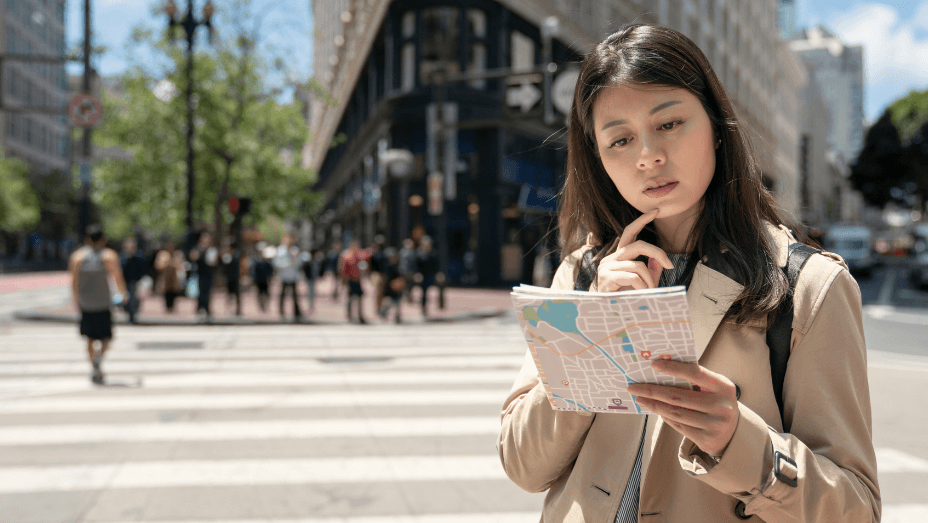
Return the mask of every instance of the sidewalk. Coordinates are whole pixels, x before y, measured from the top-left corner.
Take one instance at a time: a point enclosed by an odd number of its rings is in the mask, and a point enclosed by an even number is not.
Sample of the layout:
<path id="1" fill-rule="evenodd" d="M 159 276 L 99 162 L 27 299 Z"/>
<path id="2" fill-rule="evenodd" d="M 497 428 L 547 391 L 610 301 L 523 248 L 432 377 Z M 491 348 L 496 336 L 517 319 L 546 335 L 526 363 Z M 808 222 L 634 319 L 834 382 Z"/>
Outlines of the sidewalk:
<path id="1" fill-rule="evenodd" d="M 413 289 L 413 303 L 403 300 L 401 304 L 401 318 L 404 323 L 463 321 L 508 314 L 512 306 L 509 290 L 499 289 L 453 288 L 445 289 L 445 310 L 438 309 L 438 289 L 433 287 L 429 289 L 428 316 L 423 318 L 420 304 L 421 290 Z M 275 281 L 271 287 L 270 298 L 266 312 L 259 309 L 255 288 L 247 288 L 242 295 L 242 316 L 235 316 L 235 302 L 227 300 L 227 295 L 222 288 L 213 291 L 210 305 L 213 325 L 260 325 L 293 324 L 292 301 L 288 298 L 285 303 L 286 318 L 279 315 L 279 283 Z M 304 324 L 346 324 L 345 288 L 341 288 L 337 301 L 332 298 L 334 279 L 327 275 L 317 283 L 314 308 L 309 310 L 306 282 L 299 283 L 300 305 Z M 141 293 L 141 303 L 136 325 L 200 325 L 195 312 L 196 300 L 181 297 L 176 300 L 174 314 L 167 314 L 163 297 L 146 290 Z M 16 318 L 21 320 L 67 322 L 78 322 L 78 311 L 69 303 L 58 306 L 16 312 Z M 363 284 L 364 294 L 362 305 L 365 319 L 371 324 L 386 323 L 376 313 L 374 305 L 374 289 L 366 278 Z M 127 315 L 120 309 L 116 309 L 114 321 L 121 324 L 127 323 Z M 31 285 L 54 286 L 46 279 L 23 278 L 32 280 Z M 64 278 L 55 280 L 60 285 L 65 286 L 69 284 L 66 273 Z M 6 281 L 0 280 L 0 294 Z M 392 310 L 386 322 L 393 322 Z"/>

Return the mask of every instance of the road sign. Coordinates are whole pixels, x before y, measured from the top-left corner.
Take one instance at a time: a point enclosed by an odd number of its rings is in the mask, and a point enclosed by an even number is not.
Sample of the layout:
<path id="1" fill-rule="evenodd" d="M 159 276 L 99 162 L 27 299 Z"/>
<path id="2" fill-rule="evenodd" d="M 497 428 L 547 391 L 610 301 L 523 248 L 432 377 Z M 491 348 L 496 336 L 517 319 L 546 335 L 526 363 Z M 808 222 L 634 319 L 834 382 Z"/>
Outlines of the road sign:
<path id="1" fill-rule="evenodd" d="M 542 97 L 542 93 L 540 89 L 531 83 L 524 83 L 517 86 L 509 87 L 506 92 L 507 105 L 512 106 L 520 106 L 522 113 L 528 112 Z"/>
<path id="2" fill-rule="evenodd" d="M 552 102 L 556 109 L 565 115 L 569 115 L 572 103 L 576 83 L 579 77 L 579 70 L 575 69 L 570 69 L 557 76 L 553 83 L 551 89 Z"/>
<path id="3" fill-rule="evenodd" d="M 68 115 L 72 123 L 76 126 L 83 128 L 90 128 L 98 125 L 102 117 L 103 107 L 99 99 L 88 93 L 78 93 L 71 98 L 68 107 Z"/>

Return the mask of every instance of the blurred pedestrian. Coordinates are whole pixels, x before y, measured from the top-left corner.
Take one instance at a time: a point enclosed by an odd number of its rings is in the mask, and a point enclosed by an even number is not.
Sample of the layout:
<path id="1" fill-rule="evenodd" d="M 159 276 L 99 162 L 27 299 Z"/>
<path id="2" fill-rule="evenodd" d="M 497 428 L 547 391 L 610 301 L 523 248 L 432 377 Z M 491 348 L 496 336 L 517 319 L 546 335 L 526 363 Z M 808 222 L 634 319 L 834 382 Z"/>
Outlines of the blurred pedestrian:
<path id="1" fill-rule="evenodd" d="M 394 323 L 401 324 L 401 301 L 406 285 L 405 278 L 400 274 L 399 265 L 399 258 L 398 251 L 392 247 L 388 247 L 383 251 L 384 257 L 382 267 L 382 273 L 384 280 L 382 305 L 378 309 L 378 314 L 383 320 L 387 319 L 391 308 L 395 309 Z"/>
<path id="2" fill-rule="evenodd" d="M 176 297 L 180 295 L 183 287 L 184 262 L 183 253 L 177 250 L 173 241 L 169 239 L 164 242 L 162 249 L 156 253 L 154 260 L 154 268 L 156 272 L 156 280 L 153 291 L 164 296 L 166 312 L 173 314 Z"/>
<path id="3" fill-rule="evenodd" d="M 190 262 L 195 266 L 197 286 L 197 313 L 200 321 L 208 323 L 212 320 L 210 308 L 210 298 L 216 270 L 219 264 L 219 252 L 212 244 L 212 234 L 207 231 L 202 231 L 199 236 L 197 246 L 190 250 Z"/>
<path id="4" fill-rule="evenodd" d="M 259 308 L 262 312 L 266 312 L 269 299 L 269 286 L 274 270 L 272 261 L 276 255 L 276 248 L 260 242 L 256 246 L 256 251 L 253 255 L 250 270 L 251 276 L 256 288 Z"/>
<path id="5" fill-rule="evenodd" d="M 76 308 L 81 312 L 80 335 L 87 337 L 87 354 L 92 367 L 91 381 L 96 384 L 104 384 L 104 376 L 101 368 L 103 356 L 107 351 L 113 336 L 111 306 L 114 301 L 120 302 L 127 293 L 126 283 L 123 277 L 117 252 L 106 247 L 106 239 L 100 225 L 90 225 L 86 232 L 85 245 L 72 254 L 69 261 L 69 270 L 72 282 L 72 295 Z M 109 279 L 115 282 L 119 293 L 115 300 L 111 293 Z M 99 352 L 94 346 L 99 343 Z"/>
<path id="6" fill-rule="evenodd" d="M 339 265 L 339 261 L 341 254 L 342 246 L 342 242 L 338 240 L 333 240 L 330 248 L 326 255 L 326 263 L 325 268 L 326 272 L 331 274 L 333 279 L 332 301 L 337 302 L 338 300 L 339 288 L 343 281 L 338 269 Z"/>
<path id="7" fill-rule="evenodd" d="M 122 248 L 120 255 L 120 263 L 127 289 L 123 307 L 128 315 L 128 321 L 132 324 L 136 324 L 136 317 L 140 304 L 138 293 L 140 280 L 145 276 L 148 270 L 147 262 L 143 254 L 139 251 L 137 241 L 133 238 L 128 238 L 123 241 Z"/>
<path id="8" fill-rule="evenodd" d="M 299 304 L 299 295 L 297 291 L 297 285 L 299 278 L 299 249 L 295 244 L 295 238 L 293 234 L 288 232 L 283 235 L 282 242 L 277 251 L 277 255 L 274 262 L 277 276 L 281 284 L 279 303 L 279 313 L 281 318 L 285 318 L 285 299 L 287 294 L 291 294 L 293 305 L 293 313 L 294 321 L 302 321 L 302 315 Z"/>
<path id="9" fill-rule="evenodd" d="M 356 304 L 357 312 L 357 320 L 359 324 L 368 324 L 363 315 L 362 296 L 363 298 L 362 279 L 363 272 L 369 268 L 369 262 L 371 255 L 370 250 L 361 250 L 359 240 L 352 240 L 348 248 L 342 254 L 339 260 L 339 273 L 347 281 L 348 293 L 346 304 L 347 319 L 350 323 L 353 318 L 352 312 L 353 304 Z"/>
<path id="10" fill-rule="evenodd" d="M 316 284 L 321 277 L 323 272 L 325 261 L 325 256 L 321 250 L 313 248 L 301 255 L 303 272 L 306 279 L 307 288 L 308 306 L 310 311 L 315 310 Z"/>
<path id="11" fill-rule="evenodd" d="M 241 316 L 242 312 L 242 307 L 240 286 L 241 268 L 241 259 L 238 248 L 234 246 L 231 240 L 227 240 L 224 245 L 220 263 L 225 277 L 227 298 L 226 303 L 226 309 L 228 309 L 230 300 L 235 302 L 235 316 Z"/>
<path id="12" fill-rule="evenodd" d="M 410 238 L 403 239 L 402 247 L 399 252 L 399 268 L 401 276 L 403 276 L 405 283 L 404 295 L 409 303 L 413 303 L 412 291 L 415 276 L 418 271 L 417 265 L 415 245 L 414 241 Z"/>
<path id="13" fill-rule="evenodd" d="M 437 284 L 437 278 L 442 277 L 439 273 L 439 262 L 437 253 L 433 248 L 433 243 L 431 237 L 424 235 L 420 241 L 420 246 L 416 253 L 417 271 L 416 280 L 421 288 L 421 306 L 423 318 L 428 316 L 428 306 L 427 299 L 428 289 Z"/>
<path id="14" fill-rule="evenodd" d="M 383 266 L 386 262 L 383 250 L 385 241 L 384 235 L 376 235 L 372 244 L 369 249 L 371 253 L 369 273 L 370 271 L 370 281 L 375 293 L 375 310 L 380 311 L 384 297 L 384 283 Z"/>

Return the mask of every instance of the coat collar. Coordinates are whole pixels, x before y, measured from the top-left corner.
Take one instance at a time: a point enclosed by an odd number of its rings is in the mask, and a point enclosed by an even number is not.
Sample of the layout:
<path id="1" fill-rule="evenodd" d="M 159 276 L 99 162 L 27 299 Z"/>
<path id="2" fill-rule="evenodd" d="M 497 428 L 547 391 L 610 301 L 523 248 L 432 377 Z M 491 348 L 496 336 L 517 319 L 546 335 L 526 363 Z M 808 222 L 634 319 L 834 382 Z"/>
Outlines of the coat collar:
<path id="1" fill-rule="evenodd" d="M 697 359 L 701 357 L 711 339 L 726 313 L 743 289 L 743 286 L 720 272 L 706 266 L 703 262 L 699 262 L 695 268 L 691 282 L 687 290 L 687 301 L 690 309 L 692 330 L 694 337 Z"/>

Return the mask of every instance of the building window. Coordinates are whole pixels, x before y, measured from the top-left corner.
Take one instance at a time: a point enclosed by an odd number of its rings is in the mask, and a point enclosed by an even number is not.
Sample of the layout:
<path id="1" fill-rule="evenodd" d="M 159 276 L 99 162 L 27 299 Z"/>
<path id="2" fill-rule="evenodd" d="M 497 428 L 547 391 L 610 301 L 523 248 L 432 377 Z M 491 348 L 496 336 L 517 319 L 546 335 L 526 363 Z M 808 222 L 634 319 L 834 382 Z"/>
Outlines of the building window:
<path id="1" fill-rule="evenodd" d="M 413 11 L 409 11 L 404 14 L 402 20 L 402 38 L 407 39 L 412 38 L 415 34 L 415 14 Z"/>
<path id="2" fill-rule="evenodd" d="M 423 10 L 421 14 L 424 34 L 422 54 L 422 60 L 420 66 L 420 79 L 423 84 L 431 84 L 431 75 L 437 71 L 452 73 L 460 72 L 461 68 L 458 58 L 458 44 L 460 37 L 458 29 L 459 9 L 450 7 L 437 7 Z"/>
<path id="3" fill-rule="evenodd" d="M 518 31 L 511 32 L 511 67 L 513 71 L 518 72 L 530 70 L 535 66 L 535 42 L 530 38 L 524 34 Z"/>
<path id="4" fill-rule="evenodd" d="M 486 37 L 486 15 L 483 11 L 476 9 L 469 9 L 467 15 L 471 33 L 475 38 L 482 39 Z"/>
<path id="5" fill-rule="evenodd" d="M 415 85 L 415 47 L 413 43 L 410 42 L 403 45 L 402 50 L 401 64 L 402 70 L 402 80 L 401 89 L 403 92 L 407 92 L 413 89 Z"/>
<path id="6" fill-rule="evenodd" d="M 471 44 L 471 51 L 470 62 L 468 66 L 468 72 L 481 72 L 486 70 L 487 50 L 485 44 L 478 42 Z M 470 85 L 476 89 L 486 89 L 486 80 L 481 79 L 471 81 Z"/>

